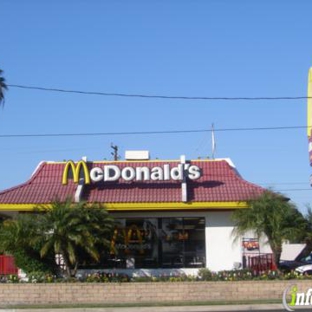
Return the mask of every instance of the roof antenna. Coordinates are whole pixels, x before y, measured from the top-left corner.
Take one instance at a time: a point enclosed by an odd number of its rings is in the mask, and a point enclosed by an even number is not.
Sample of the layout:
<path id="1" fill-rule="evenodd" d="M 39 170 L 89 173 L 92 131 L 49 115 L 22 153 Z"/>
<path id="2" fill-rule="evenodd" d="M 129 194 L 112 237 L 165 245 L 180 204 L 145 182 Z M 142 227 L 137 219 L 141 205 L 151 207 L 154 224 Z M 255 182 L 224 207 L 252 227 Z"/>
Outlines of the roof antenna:
<path id="1" fill-rule="evenodd" d="M 211 140 L 212 146 L 212 159 L 215 159 L 215 155 L 216 145 L 214 133 L 214 125 L 212 122 L 211 132 L 211 136 L 212 136 Z"/>

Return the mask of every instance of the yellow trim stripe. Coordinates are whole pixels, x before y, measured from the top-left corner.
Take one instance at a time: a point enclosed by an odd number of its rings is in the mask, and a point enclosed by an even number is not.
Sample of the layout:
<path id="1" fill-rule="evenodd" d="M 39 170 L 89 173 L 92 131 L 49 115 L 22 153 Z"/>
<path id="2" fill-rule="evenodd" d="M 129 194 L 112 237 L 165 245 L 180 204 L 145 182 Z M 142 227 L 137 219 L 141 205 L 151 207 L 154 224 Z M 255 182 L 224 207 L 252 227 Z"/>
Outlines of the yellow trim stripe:
<path id="1" fill-rule="evenodd" d="M 103 206 L 109 211 L 142 211 L 165 210 L 169 211 L 186 210 L 197 210 L 195 209 L 203 210 L 207 210 L 216 209 L 220 210 L 227 209 L 239 209 L 248 207 L 246 202 L 201 202 L 189 203 L 178 202 L 174 203 L 103 203 Z M 33 210 L 33 208 L 38 206 L 38 204 L 0 204 L 0 210 L 15 211 L 29 211 Z M 51 207 L 51 204 L 40 205 L 47 208 Z"/>

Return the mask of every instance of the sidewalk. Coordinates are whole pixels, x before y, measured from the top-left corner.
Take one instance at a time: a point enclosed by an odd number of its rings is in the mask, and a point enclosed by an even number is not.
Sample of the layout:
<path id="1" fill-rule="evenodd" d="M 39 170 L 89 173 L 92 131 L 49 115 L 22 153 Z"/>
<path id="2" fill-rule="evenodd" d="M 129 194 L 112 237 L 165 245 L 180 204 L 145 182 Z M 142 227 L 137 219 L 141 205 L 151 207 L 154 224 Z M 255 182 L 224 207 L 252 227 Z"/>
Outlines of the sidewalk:
<path id="1" fill-rule="evenodd" d="M 0 309 L 0 312 L 192 312 L 215 311 L 235 311 L 270 310 L 279 310 L 283 309 L 282 304 L 247 304 L 243 305 L 214 305 L 206 306 L 208 305 L 198 306 L 173 306 L 151 307 L 118 307 L 96 308 L 41 308 L 37 309 L 33 308 L 29 309 L 18 309 L 14 308 Z"/>

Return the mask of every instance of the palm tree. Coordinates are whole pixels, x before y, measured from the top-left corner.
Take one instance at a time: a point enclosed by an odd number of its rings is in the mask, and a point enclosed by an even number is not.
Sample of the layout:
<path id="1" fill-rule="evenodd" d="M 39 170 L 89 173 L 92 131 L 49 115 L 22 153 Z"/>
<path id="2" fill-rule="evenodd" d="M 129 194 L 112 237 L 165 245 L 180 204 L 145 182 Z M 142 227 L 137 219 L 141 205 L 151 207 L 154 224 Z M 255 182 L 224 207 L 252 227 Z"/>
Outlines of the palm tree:
<path id="1" fill-rule="evenodd" d="M 310 206 L 308 206 L 307 209 L 307 213 L 305 216 L 306 222 L 307 222 L 305 231 L 303 232 L 302 239 L 300 239 L 306 243 L 308 247 L 308 251 L 312 250 L 312 210 Z"/>
<path id="2" fill-rule="evenodd" d="M 51 209 L 45 209 L 45 216 L 43 220 L 42 228 L 44 232 L 44 242 L 40 252 L 42 257 L 45 257 L 48 253 L 52 251 L 56 254 L 61 255 L 65 265 L 65 273 L 68 277 L 75 276 L 79 265 L 81 250 L 97 262 L 100 257 L 100 251 L 98 246 L 109 248 L 110 239 L 113 228 L 113 220 L 108 214 L 106 210 L 98 205 L 91 205 L 89 206 L 85 203 L 72 203 L 69 199 L 66 202 L 54 201 Z"/>
<path id="3" fill-rule="evenodd" d="M 282 249 L 282 244 L 284 240 L 295 240 L 301 236 L 306 227 L 306 220 L 293 204 L 280 194 L 267 190 L 258 198 L 248 201 L 249 208 L 245 209 L 236 210 L 232 216 L 235 226 L 233 233 L 236 237 L 240 237 L 248 231 L 254 231 L 259 237 L 264 234 L 267 238 L 273 254 L 274 261 L 277 267 L 279 267 L 280 260 Z"/>
<path id="4" fill-rule="evenodd" d="M 3 75 L 3 70 L 0 69 L 0 106 L 3 105 L 4 105 L 5 98 L 4 95 L 4 90 L 7 90 L 7 85 L 5 81 L 5 78 L 1 75 Z"/>

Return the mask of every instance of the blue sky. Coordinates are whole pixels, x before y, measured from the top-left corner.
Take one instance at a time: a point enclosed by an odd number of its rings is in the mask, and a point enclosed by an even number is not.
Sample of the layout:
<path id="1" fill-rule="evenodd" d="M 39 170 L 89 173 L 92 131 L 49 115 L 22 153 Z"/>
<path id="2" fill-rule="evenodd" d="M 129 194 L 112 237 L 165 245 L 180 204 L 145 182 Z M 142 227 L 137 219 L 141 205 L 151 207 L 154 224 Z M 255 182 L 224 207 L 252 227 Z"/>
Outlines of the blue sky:
<path id="1" fill-rule="evenodd" d="M 88 91 L 176 96 L 229 97 L 260 97 L 307 96 L 307 72 L 312 65 L 312 49 L 311 22 L 312 0 L 253 0 L 165 0 L 149 1 L 129 0 L 99 1 L 65 0 L 44 1 L 0 0 L 0 18 L 3 30 L 0 39 L 0 64 L 8 84 Z M 306 126 L 306 100 L 274 101 L 212 101 L 134 98 L 75 94 L 28 90 L 11 87 L 7 93 L 5 107 L 0 112 L 0 135 L 25 134 L 130 132 L 201 130 L 209 130 L 213 122 L 217 130 L 223 129 Z M 138 149 L 150 150 L 152 158 L 175 159 L 184 154 L 189 159 L 211 156 L 211 134 L 207 132 L 177 134 L 38 137 L 11 138 L 0 137 L 1 150 L 0 159 L 0 190 L 5 189 L 26 181 L 41 160 L 75 160 L 87 155 L 90 160 L 112 159 L 110 146 L 112 142 L 117 145 L 123 158 L 125 150 Z M 311 200 L 310 175 L 306 129 L 248 131 L 215 131 L 217 146 L 216 157 L 230 157 L 245 180 L 280 191 L 290 197 L 304 213 Z"/>

